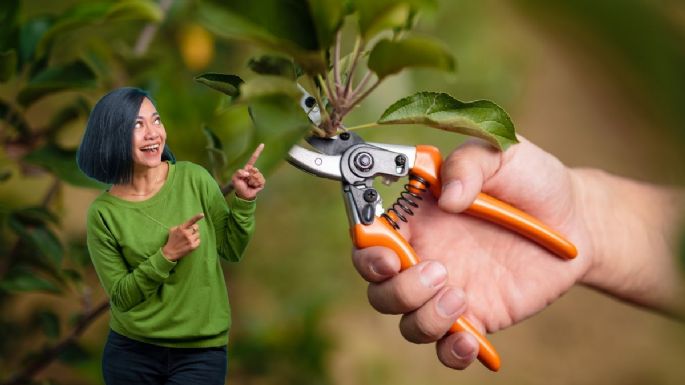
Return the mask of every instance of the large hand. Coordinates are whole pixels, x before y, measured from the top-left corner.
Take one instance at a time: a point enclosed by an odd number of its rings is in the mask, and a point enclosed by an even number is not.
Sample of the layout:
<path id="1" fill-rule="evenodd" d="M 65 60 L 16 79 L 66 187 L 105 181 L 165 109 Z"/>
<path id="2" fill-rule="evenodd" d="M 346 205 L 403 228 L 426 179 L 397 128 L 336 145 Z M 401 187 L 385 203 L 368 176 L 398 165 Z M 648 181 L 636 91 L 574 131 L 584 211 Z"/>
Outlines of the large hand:
<path id="1" fill-rule="evenodd" d="M 232 182 L 237 196 L 243 199 L 250 200 L 255 199 L 258 192 L 264 188 L 265 184 L 265 179 L 259 170 L 254 165 L 259 157 L 264 147 L 264 144 L 260 144 L 256 149 L 246 164 L 244 168 L 237 170 L 232 177 Z"/>
<path id="2" fill-rule="evenodd" d="M 443 193 L 439 202 L 426 194 L 417 212 L 400 229 L 424 261 L 399 274 L 399 260 L 389 249 L 373 248 L 354 251 L 353 262 L 360 273 L 369 283 L 368 295 L 372 306 L 383 313 L 404 314 L 399 327 L 403 335 L 410 342 L 423 343 L 437 341 L 438 358 L 447 366 L 460 369 L 469 365 L 478 354 L 478 345 L 473 337 L 465 333 L 444 336 L 458 316 L 465 316 L 477 329 L 490 332 L 505 328 L 538 312 L 565 292 L 583 276 L 589 265 L 590 241 L 580 214 L 581 197 L 573 173 L 555 158 L 522 138 L 521 142 L 502 154 L 480 143 L 472 142 L 455 149 L 442 166 Z M 458 213 L 470 206 L 481 191 L 507 202 L 537 218 L 566 237 L 578 247 L 579 255 L 575 260 L 565 261 L 526 239 L 488 222 Z"/>

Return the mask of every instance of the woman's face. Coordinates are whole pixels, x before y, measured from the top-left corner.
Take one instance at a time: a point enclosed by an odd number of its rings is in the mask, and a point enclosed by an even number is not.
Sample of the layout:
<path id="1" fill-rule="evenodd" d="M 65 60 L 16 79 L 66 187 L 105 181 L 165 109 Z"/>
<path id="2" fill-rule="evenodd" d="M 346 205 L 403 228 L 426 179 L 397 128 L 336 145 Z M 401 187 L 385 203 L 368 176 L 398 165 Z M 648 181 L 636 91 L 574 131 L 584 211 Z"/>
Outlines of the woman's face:
<path id="1" fill-rule="evenodd" d="M 161 157 L 164 149 L 166 137 L 166 133 L 157 110 L 148 98 L 144 98 L 137 116 L 133 132 L 133 160 L 135 169 L 153 168 L 161 165 Z"/>

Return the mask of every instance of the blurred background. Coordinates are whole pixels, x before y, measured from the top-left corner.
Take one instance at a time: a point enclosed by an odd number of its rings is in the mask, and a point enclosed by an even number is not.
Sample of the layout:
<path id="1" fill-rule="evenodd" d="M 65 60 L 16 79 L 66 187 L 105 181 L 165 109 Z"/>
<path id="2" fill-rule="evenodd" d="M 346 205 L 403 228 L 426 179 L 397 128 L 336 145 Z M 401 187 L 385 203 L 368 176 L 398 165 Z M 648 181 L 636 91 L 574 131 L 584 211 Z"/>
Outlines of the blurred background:
<path id="1" fill-rule="evenodd" d="M 249 149 L 251 124 L 245 109 L 224 109 L 224 96 L 192 80 L 204 71 L 247 75 L 246 61 L 259 51 L 249 45 L 218 39 L 197 20 L 195 0 L 93 2 L 85 0 L 3 0 L 0 10 L 0 336 L 0 385 L 28 374 L 38 384 L 100 384 L 100 358 L 108 327 L 108 313 L 99 306 L 106 300 L 85 250 L 85 211 L 102 188 L 79 174 L 73 159 L 91 107 L 106 92 L 118 86 L 137 86 L 150 90 L 165 123 L 169 144 L 178 158 L 210 166 L 204 125 L 213 128 L 230 162 Z M 685 383 L 685 327 L 672 320 L 622 303 L 580 286 L 526 322 L 491 336 L 503 359 L 503 370 L 495 375 L 477 364 L 462 373 L 447 369 L 438 362 L 432 345 L 411 345 L 400 337 L 397 317 L 379 315 L 366 303 L 366 286 L 351 265 L 347 222 L 337 183 L 308 176 L 281 161 L 267 170 L 268 186 L 260 195 L 257 213 L 258 230 L 242 263 L 224 265 L 234 317 L 229 346 L 229 380 L 237 384 L 654 384 Z M 519 133 L 574 167 L 594 167 L 652 183 L 682 185 L 685 166 L 685 3 L 677 0 L 593 0 L 555 1 L 533 0 L 442 0 L 437 11 L 422 15 L 416 30 L 443 40 L 458 60 L 457 75 L 419 70 L 389 78 L 347 121 L 348 126 L 374 121 L 398 97 L 425 90 L 446 92 L 461 100 L 490 99 L 507 109 Z M 369 140 L 405 144 L 434 144 L 446 154 L 465 139 L 458 135 L 420 127 L 400 126 L 359 131 Z M 382 189 L 387 203 L 395 199 L 397 188 Z M 216 176 L 223 182 L 230 173 Z"/>

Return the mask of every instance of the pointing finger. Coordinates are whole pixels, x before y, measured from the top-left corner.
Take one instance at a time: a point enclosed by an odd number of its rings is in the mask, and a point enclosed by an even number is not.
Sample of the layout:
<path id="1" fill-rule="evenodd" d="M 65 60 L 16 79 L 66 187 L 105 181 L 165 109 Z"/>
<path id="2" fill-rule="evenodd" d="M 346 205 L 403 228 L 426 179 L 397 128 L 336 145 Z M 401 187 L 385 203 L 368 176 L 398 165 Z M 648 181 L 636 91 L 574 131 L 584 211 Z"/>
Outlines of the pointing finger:
<path id="1" fill-rule="evenodd" d="M 193 225 L 199 221 L 204 218 L 204 213 L 199 213 L 194 216 L 182 225 L 183 228 L 186 229 L 190 229 Z"/>
<path id="2" fill-rule="evenodd" d="M 246 166 L 253 166 L 256 162 L 260 155 L 264 147 L 264 145 L 262 142 L 256 149 L 246 164 Z"/>

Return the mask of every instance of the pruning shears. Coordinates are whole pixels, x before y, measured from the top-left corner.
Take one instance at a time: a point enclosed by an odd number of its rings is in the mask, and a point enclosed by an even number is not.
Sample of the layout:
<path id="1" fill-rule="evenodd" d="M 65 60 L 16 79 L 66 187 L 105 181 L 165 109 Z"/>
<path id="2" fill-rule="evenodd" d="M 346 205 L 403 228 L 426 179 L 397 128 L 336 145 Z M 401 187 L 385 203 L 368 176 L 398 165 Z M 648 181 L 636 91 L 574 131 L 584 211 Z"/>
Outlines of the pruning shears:
<path id="1" fill-rule="evenodd" d="M 428 191 L 438 198 L 441 193 L 440 169 L 442 162 L 442 156 L 437 148 L 429 145 L 406 146 L 381 143 L 367 143 L 357 133 L 343 132 L 331 138 L 310 137 L 306 139 L 315 151 L 296 145 L 288 153 L 288 162 L 300 169 L 316 176 L 340 181 L 353 244 L 360 249 L 376 246 L 383 246 L 391 249 L 399 256 L 402 271 L 416 264 L 421 260 L 412 247 L 398 230 L 403 222 L 407 222 L 422 199 L 422 194 Z M 489 221 L 513 231 L 547 249 L 563 259 L 572 259 L 578 254 L 575 246 L 558 233 L 524 212 L 487 194 L 480 193 L 475 201 L 464 213 Z M 492 345 L 469 321 L 461 317 L 450 328 L 451 333 L 465 331 L 473 335 L 479 343 L 478 359 L 490 370 L 497 371 L 500 367 L 500 357 Z M 409 179 L 398 199 L 388 210 L 384 210 L 382 200 L 373 183 L 377 176 L 391 182 L 403 177 Z M 318 108 L 305 94 L 301 102 L 313 123 L 319 124 Z"/>

